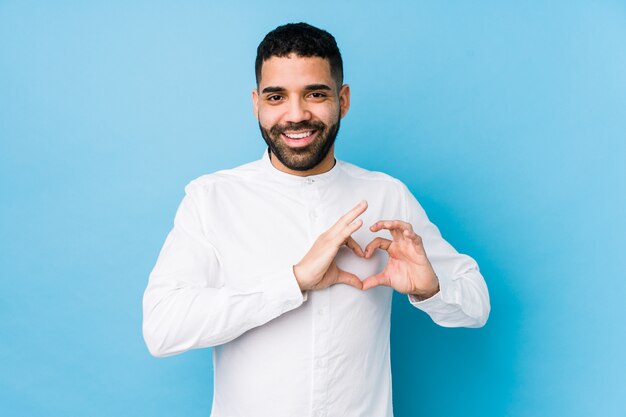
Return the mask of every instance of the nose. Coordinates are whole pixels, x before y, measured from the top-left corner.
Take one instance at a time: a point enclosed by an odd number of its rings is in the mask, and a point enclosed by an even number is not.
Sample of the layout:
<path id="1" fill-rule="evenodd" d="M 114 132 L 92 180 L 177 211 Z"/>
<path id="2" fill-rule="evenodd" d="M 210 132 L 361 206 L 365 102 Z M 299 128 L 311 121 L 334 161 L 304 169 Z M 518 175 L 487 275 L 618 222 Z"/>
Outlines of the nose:
<path id="1" fill-rule="evenodd" d="M 289 101 L 287 111 L 285 117 L 287 122 L 295 123 L 300 122 L 304 120 L 308 120 L 311 118 L 311 114 L 304 100 L 296 98 Z"/>

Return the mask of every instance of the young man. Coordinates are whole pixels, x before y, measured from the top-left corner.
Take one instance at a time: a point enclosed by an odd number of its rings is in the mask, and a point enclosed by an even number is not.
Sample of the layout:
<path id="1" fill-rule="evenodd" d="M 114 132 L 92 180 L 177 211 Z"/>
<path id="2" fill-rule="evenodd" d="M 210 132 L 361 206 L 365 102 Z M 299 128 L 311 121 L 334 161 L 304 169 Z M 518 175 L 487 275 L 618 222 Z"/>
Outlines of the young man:
<path id="1" fill-rule="evenodd" d="M 343 83 L 342 60 L 333 36 L 324 31 L 302 23 L 282 26 L 269 33 L 258 47 L 256 63 L 257 87 L 252 93 L 254 111 L 268 149 L 260 160 L 236 168 L 207 175 L 190 182 L 144 295 L 144 336 L 151 354 L 164 357 L 196 348 L 213 347 L 215 382 L 212 417 L 288 416 L 392 416 L 389 338 L 392 291 L 407 294 L 408 301 L 443 326 L 481 327 L 486 322 L 490 308 L 487 288 L 474 260 L 458 253 L 445 241 L 407 188 L 398 180 L 382 173 L 368 171 L 334 158 L 334 143 L 340 123 L 350 106 L 350 87 Z"/>

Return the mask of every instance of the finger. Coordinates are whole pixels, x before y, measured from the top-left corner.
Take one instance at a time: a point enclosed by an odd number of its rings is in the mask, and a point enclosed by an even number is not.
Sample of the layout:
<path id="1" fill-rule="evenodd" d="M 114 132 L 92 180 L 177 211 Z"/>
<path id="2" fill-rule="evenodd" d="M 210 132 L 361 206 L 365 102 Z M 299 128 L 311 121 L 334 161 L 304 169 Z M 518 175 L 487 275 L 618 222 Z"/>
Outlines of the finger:
<path id="1" fill-rule="evenodd" d="M 345 245 L 353 251 L 356 255 L 360 257 L 364 257 L 364 253 L 363 251 L 357 242 L 350 236 L 346 239 Z"/>
<path id="2" fill-rule="evenodd" d="M 415 232 L 407 230 L 406 229 L 403 233 L 403 236 L 408 239 L 412 240 L 414 244 L 421 245 L 422 243 L 422 241 L 421 236 L 417 235 Z"/>
<path id="3" fill-rule="evenodd" d="M 374 232 L 376 232 L 384 229 L 389 230 L 391 235 L 394 240 L 398 240 L 401 239 L 402 233 L 397 227 L 393 227 L 393 221 L 389 220 L 381 220 L 373 225 L 370 229 Z"/>
<path id="4" fill-rule="evenodd" d="M 335 223 L 332 228 L 336 228 L 336 229 L 340 230 L 353 223 L 356 218 L 360 215 L 366 210 L 368 206 L 366 201 L 362 199 L 362 201 L 358 203 L 355 207 L 345 214 Z"/>
<path id="5" fill-rule="evenodd" d="M 354 274 L 350 273 L 338 268 L 338 274 L 336 283 L 346 284 L 354 287 L 358 289 L 362 289 L 362 281 Z"/>
<path id="6" fill-rule="evenodd" d="M 408 230 L 413 231 L 413 226 L 409 223 L 403 221 L 397 220 L 379 220 L 370 227 L 371 232 L 376 232 L 383 229 L 392 230 Z"/>
<path id="7" fill-rule="evenodd" d="M 381 220 L 371 225 L 370 230 L 374 232 L 384 229 L 389 230 L 394 240 L 400 240 L 402 237 L 402 232 L 405 230 L 413 231 L 412 224 L 398 220 Z"/>
<path id="8" fill-rule="evenodd" d="M 393 241 L 381 237 L 377 237 L 369 243 L 366 248 L 364 254 L 367 259 L 371 257 L 376 249 L 381 248 L 379 249 L 387 250 Z"/>
<path id="9" fill-rule="evenodd" d="M 341 230 L 339 232 L 336 236 L 340 241 L 340 242 L 344 242 L 355 232 L 363 225 L 363 223 L 362 219 L 357 219 L 357 220 L 347 226 Z"/>
<path id="10" fill-rule="evenodd" d="M 381 271 L 381 273 L 371 276 L 362 281 L 362 290 L 365 291 L 372 288 L 382 285 L 385 286 L 389 286 L 389 284 L 387 278 L 386 279 L 384 275 Z"/>

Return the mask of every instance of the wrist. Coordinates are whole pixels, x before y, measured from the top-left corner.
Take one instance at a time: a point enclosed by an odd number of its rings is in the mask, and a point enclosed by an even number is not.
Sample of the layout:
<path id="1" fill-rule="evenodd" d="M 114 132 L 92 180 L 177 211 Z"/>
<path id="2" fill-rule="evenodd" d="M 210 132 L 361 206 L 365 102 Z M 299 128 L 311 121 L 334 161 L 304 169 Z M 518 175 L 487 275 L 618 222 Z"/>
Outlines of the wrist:
<path id="1" fill-rule="evenodd" d="M 413 293 L 410 294 L 421 301 L 428 299 L 436 295 L 440 290 L 439 282 L 436 278 L 436 282 L 433 287 L 425 291 L 424 291 Z"/>

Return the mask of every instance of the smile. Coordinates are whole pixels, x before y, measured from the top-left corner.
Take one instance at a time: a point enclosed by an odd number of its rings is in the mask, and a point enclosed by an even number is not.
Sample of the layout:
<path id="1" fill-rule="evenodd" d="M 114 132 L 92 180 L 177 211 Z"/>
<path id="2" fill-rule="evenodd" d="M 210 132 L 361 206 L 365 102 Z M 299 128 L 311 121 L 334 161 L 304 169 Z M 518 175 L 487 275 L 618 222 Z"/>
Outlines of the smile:
<path id="1" fill-rule="evenodd" d="M 286 136 L 291 139 L 303 139 L 312 135 L 313 133 L 313 131 L 305 131 L 307 132 L 293 133 L 282 133 Z"/>
<path id="2" fill-rule="evenodd" d="M 288 132 L 290 133 L 283 132 L 282 135 L 284 141 L 289 147 L 294 148 L 303 148 L 309 145 L 318 135 L 318 130 L 309 130 L 311 131 L 293 132 Z"/>

